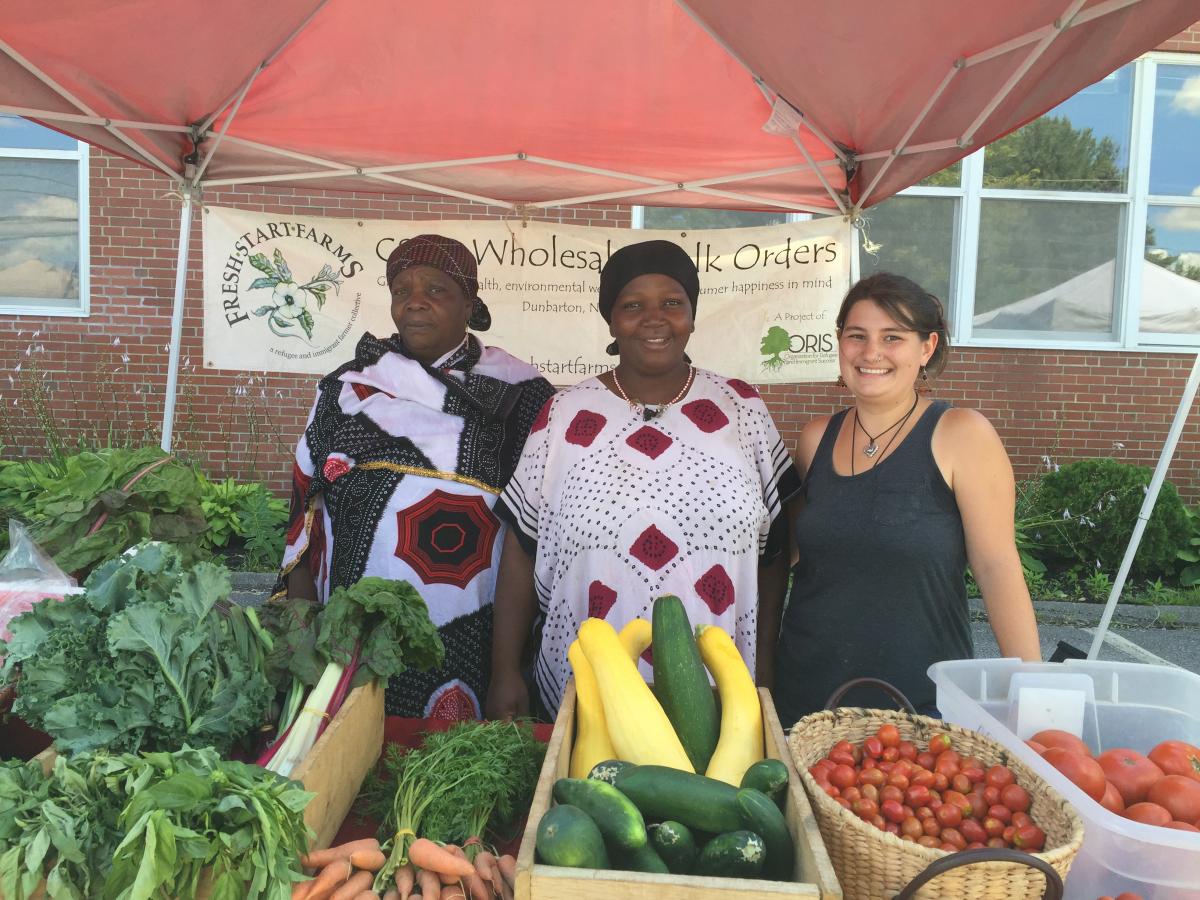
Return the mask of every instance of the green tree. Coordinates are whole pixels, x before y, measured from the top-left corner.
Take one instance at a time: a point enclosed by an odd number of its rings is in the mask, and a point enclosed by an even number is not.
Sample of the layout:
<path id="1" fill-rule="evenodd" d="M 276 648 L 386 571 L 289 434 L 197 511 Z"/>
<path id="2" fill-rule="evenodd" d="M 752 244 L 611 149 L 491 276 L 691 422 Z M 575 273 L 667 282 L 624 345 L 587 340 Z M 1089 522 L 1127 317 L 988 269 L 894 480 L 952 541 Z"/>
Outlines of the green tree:
<path id="1" fill-rule="evenodd" d="M 1126 173 L 1117 163 L 1119 148 L 1111 138 L 1097 139 L 1091 128 L 1075 128 L 1066 116 L 1040 118 L 991 144 L 985 151 L 983 187 L 1067 191 L 1120 192 L 1125 187 Z"/>
<path id="2" fill-rule="evenodd" d="M 777 369 L 783 366 L 781 354 L 790 349 L 790 336 L 786 330 L 779 326 L 772 326 L 763 337 L 760 348 L 760 354 L 770 357 L 762 363 L 765 369 Z"/>

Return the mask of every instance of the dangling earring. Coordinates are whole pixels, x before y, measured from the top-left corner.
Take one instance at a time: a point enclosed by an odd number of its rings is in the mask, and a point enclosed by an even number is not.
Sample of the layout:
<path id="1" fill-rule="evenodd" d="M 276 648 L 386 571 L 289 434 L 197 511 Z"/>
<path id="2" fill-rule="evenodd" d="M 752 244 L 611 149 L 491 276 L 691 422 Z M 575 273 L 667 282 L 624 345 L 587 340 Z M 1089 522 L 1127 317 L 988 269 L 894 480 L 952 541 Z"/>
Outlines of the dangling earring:
<path id="1" fill-rule="evenodd" d="M 848 387 L 843 377 L 840 373 L 836 380 L 836 385 L 842 388 Z"/>
<path id="2" fill-rule="evenodd" d="M 620 352 L 618 344 L 614 339 L 606 348 L 607 355 L 612 356 L 618 356 Z"/>
<path id="3" fill-rule="evenodd" d="M 919 372 L 919 382 L 915 389 L 919 392 L 927 392 L 931 389 L 929 376 L 925 365 L 921 365 Z"/>

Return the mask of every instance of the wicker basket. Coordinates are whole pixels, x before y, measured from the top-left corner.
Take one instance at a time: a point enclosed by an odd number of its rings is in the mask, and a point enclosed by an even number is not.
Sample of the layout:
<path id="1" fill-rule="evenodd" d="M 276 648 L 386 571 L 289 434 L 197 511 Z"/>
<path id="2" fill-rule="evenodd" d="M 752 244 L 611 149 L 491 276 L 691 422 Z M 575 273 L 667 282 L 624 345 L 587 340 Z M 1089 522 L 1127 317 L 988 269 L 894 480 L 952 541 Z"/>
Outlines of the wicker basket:
<path id="1" fill-rule="evenodd" d="M 839 739 L 857 743 L 874 734 L 882 724 L 895 723 L 904 739 L 926 747 L 931 736 L 941 731 L 951 736 L 953 748 L 964 756 L 976 756 L 987 765 L 1006 764 L 1031 796 L 1030 816 L 1045 831 L 1047 850 L 1033 856 L 1065 878 L 1083 839 L 1083 823 L 1075 811 L 1050 785 L 1001 745 L 977 733 L 946 722 L 906 712 L 853 708 L 841 708 L 815 713 L 800 720 L 791 730 L 789 747 L 812 804 L 823 838 L 847 900 L 888 900 L 898 894 L 929 865 L 952 854 L 901 840 L 859 819 L 823 791 L 808 771 Z M 941 898 L 960 900 L 1017 900 L 1042 897 L 1047 890 L 1048 877 L 1024 863 L 991 861 L 949 870 L 912 896 L 926 900 Z"/>

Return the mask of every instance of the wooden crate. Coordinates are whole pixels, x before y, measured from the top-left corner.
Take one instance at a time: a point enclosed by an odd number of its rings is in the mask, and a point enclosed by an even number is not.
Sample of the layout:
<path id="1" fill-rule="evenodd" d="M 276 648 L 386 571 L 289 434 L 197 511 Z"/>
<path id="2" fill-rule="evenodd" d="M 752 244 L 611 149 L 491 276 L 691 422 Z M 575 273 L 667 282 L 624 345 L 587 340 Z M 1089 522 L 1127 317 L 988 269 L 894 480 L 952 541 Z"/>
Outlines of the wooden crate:
<path id="1" fill-rule="evenodd" d="M 643 900 L 714 900 L 770 896 L 840 900 L 843 896 L 807 798 L 793 763 L 768 690 L 758 689 L 763 711 L 765 747 L 768 756 L 784 761 L 790 772 L 785 815 L 797 849 L 795 881 L 787 882 L 567 868 L 535 863 L 535 845 L 538 823 L 551 804 L 551 790 L 556 779 L 567 776 L 574 735 L 575 692 L 573 680 L 567 685 L 533 800 L 518 859 L 516 900 L 573 900 L 598 897 Z"/>
<path id="2" fill-rule="evenodd" d="M 375 680 L 353 690 L 318 741 L 290 776 L 316 795 L 305 809 L 305 821 L 315 834 L 309 849 L 321 849 L 329 846 L 347 814 L 364 780 L 382 754 L 384 728 L 384 688 Z M 57 754 L 51 746 L 35 757 L 48 775 Z"/>

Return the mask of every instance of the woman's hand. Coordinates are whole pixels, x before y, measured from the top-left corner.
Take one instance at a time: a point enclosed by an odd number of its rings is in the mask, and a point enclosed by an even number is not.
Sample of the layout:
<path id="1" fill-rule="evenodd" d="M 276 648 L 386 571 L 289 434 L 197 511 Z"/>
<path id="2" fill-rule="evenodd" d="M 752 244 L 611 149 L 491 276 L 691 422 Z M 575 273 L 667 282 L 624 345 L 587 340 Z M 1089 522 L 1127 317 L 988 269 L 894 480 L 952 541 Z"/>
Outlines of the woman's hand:
<path id="1" fill-rule="evenodd" d="M 493 671 L 485 705 L 485 717 L 490 720 L 507 720 L 529 716 L 530 704 L 528 688 L 519 670 L 506 670 L 500 673 Z"/>

